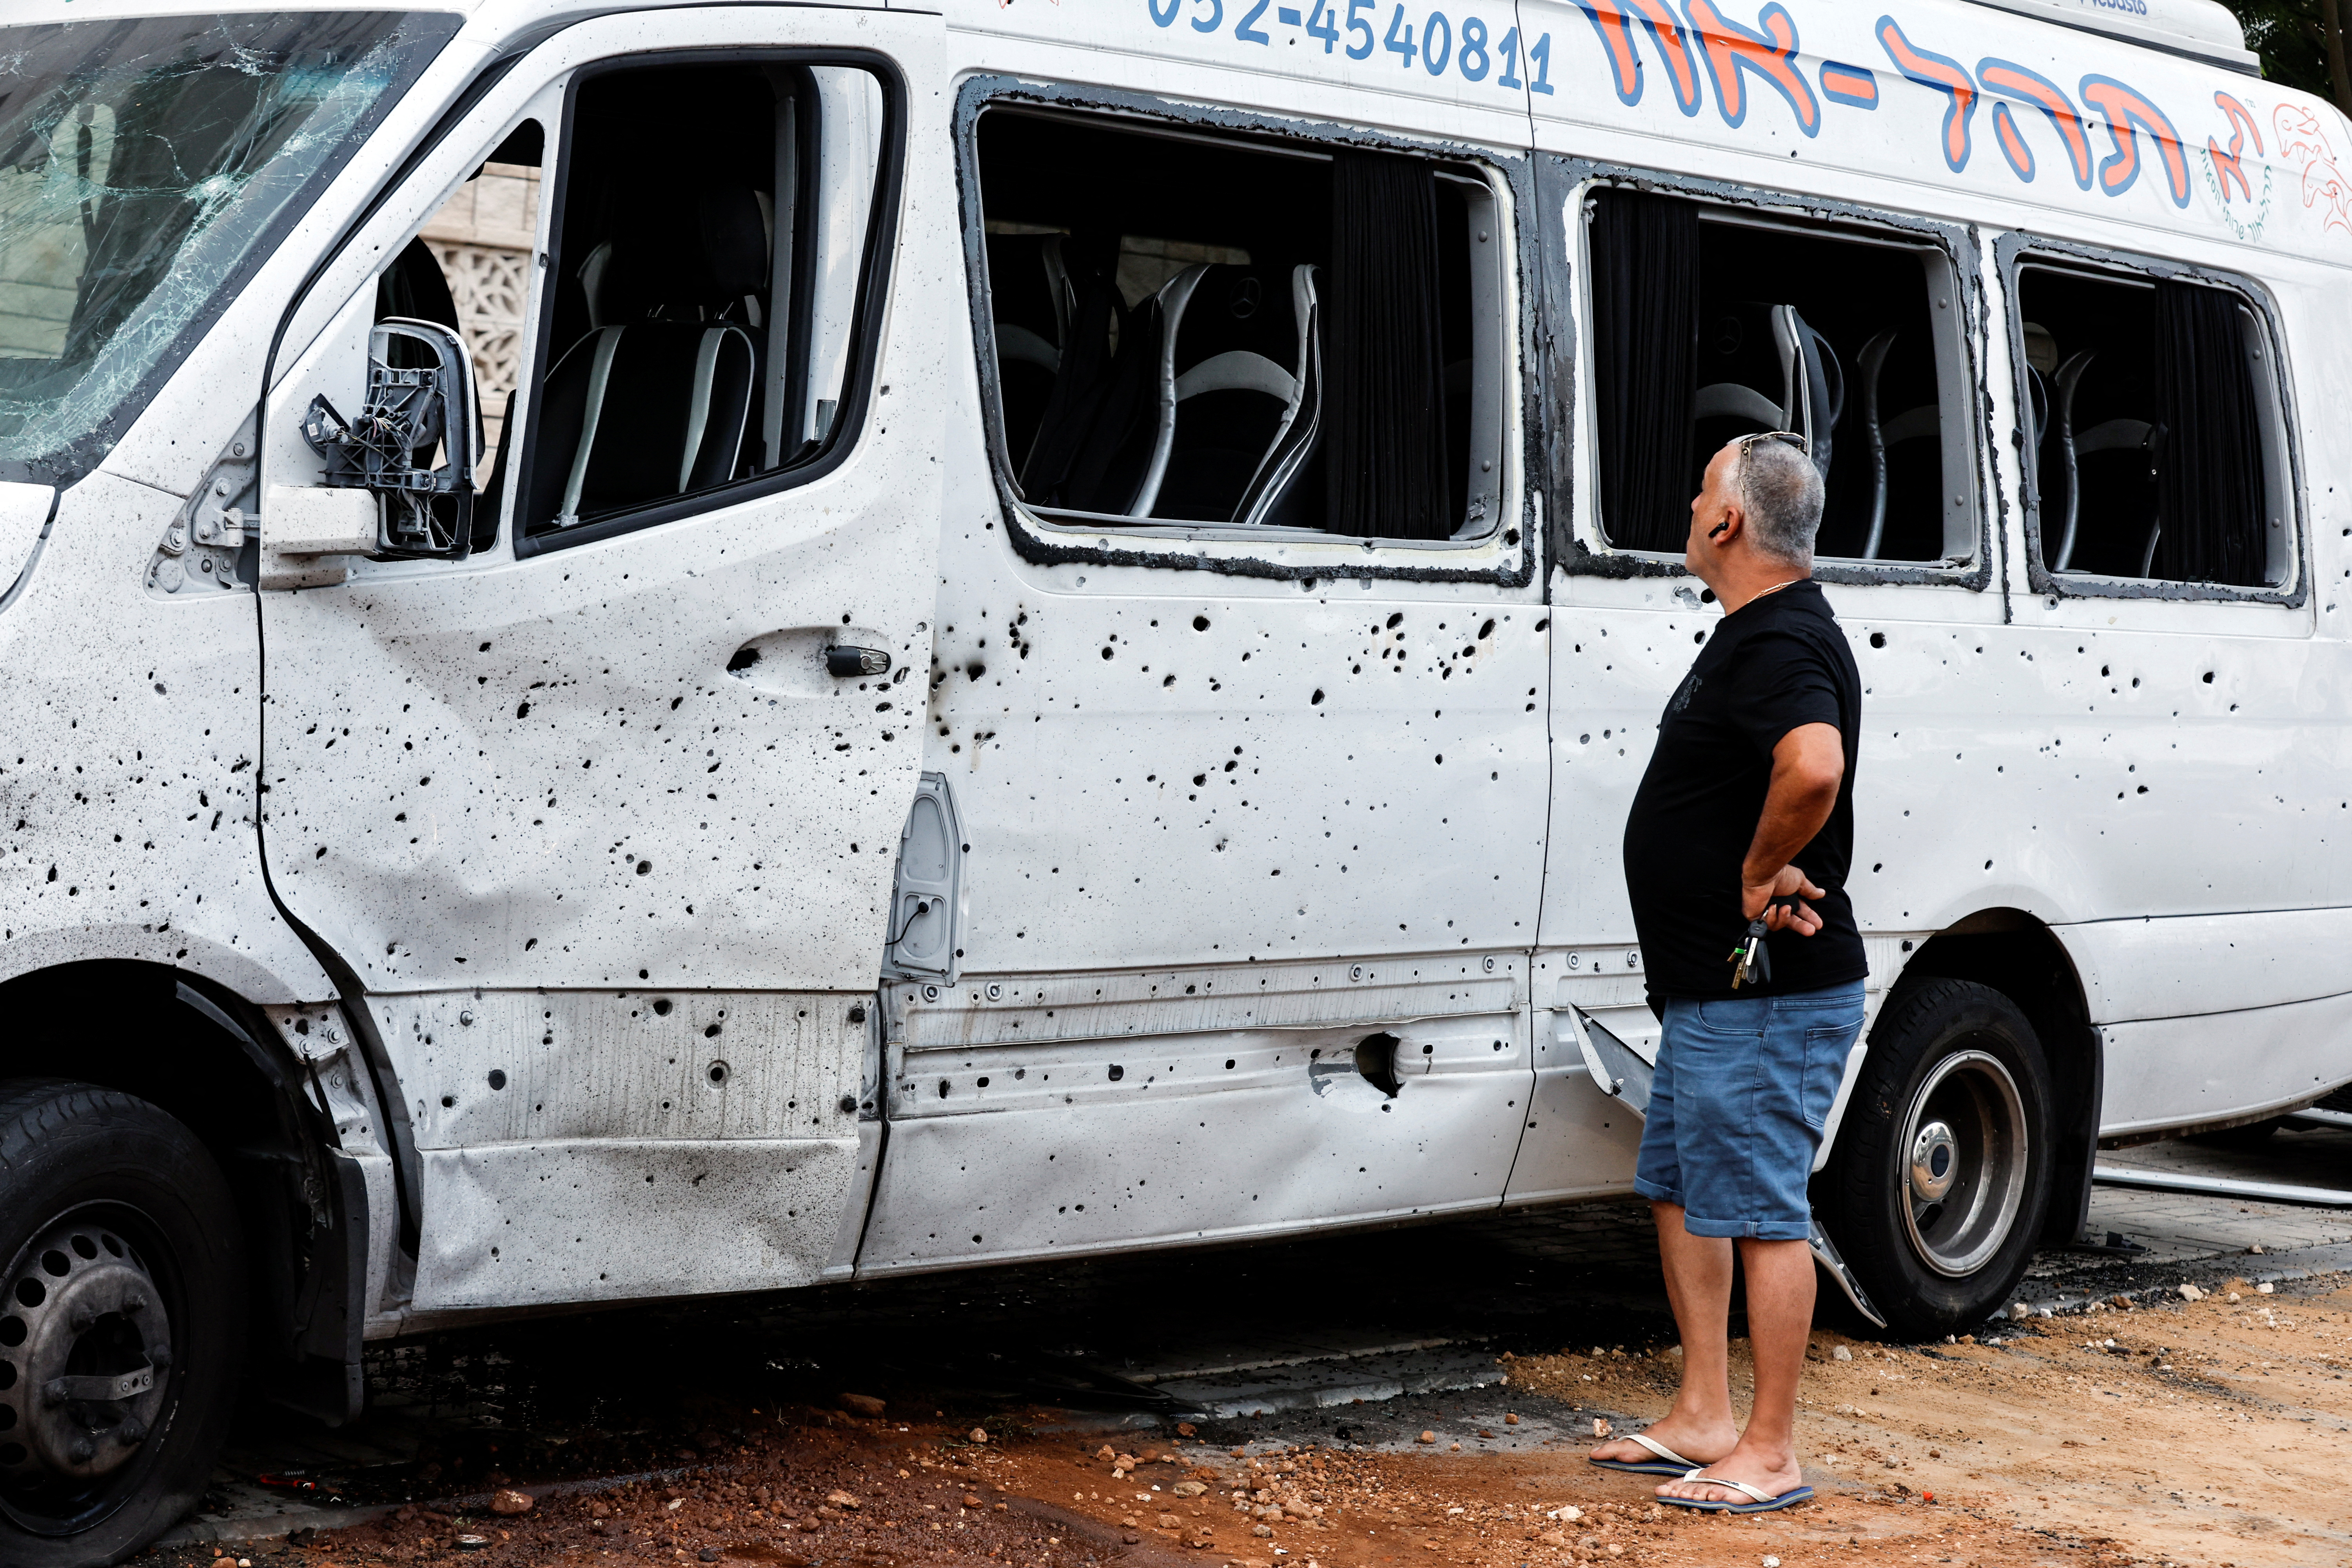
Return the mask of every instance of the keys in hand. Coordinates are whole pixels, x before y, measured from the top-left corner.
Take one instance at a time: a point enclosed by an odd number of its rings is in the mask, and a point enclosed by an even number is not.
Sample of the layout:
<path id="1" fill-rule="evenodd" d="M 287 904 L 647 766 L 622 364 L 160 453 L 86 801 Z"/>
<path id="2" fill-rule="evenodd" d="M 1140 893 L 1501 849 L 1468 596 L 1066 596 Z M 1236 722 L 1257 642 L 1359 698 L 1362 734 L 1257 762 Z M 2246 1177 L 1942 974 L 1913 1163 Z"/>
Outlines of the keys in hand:
<path id="1" fill-rule="evenodd" d="M 1732 951 L 1729 961 L 1732 966 L 1732 987 L 1736 990 L 1742 984 L 1769 984 L 1771 973 L 1768 939 L 1770 920 L 1774 908 L 1790 910 L 1793 930 L 1809 936 L 1811 932 L 1793 923 L 1794 910 L 1802 908 L 1795 895 L 1773 898 L 1758 916 L 1749 921 L 1744 936 Z"/>
<path id="2" fill-rule="evenodd" d="M 1814 884 L 1799 867 L 1790 864 L 1762 881 L 1748 879 L 1743 868 L 1742 914 L 1764 920 L 1769 931 L 1790 931 L 1809 937 L 1822 929 L 1822 917 L 1805 900 L 1818 900 L 1825 896 L 1825 889 Z"/>
<path id="3" fill-rule="evenodd" d="M 1732 966 L 1731 986 L 1736 990 L 1743 984 L 1769 983 L 1770 972 L 1766 920 L 1760 916 L 1749 921 L 1746 933 L 1732 952 L 1729 961 Z"/>

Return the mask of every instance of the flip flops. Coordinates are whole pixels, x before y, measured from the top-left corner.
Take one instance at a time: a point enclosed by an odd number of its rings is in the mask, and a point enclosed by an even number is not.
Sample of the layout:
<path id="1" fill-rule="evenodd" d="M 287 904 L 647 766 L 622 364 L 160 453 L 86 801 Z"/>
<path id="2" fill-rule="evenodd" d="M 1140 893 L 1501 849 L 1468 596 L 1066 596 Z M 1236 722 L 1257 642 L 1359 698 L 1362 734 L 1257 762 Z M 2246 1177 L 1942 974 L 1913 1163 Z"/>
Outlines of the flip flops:
<path id="1" fill-rule="evenodd" d="M 1589 1458 L 1589 1463 L 1602 1468 L 1626 1473 L 1679 1479 L 1704 1468 L 1643 1434 L 1627 1434 L 1624 1439 L 1634 1443 L 1659 1457 L 1654 1461 L 1627 1461 Z"/>
<path id="2" fill-rule="evenodd" d="M 1700 1481 L 1744 1493 L 1754 1500 L 1743 1503 L 1696 1500 L 1660 1495 L 1659 1503 L 1701 1511 L 1750 1514 L 1781 1510 L 1813 1499 L 1814 1488 L 1803 1484 L 1776 1496 L 1748 1483 L 1703 1474 L 1704 1467 L 1697 1467 L 1678 1479 Z"/>

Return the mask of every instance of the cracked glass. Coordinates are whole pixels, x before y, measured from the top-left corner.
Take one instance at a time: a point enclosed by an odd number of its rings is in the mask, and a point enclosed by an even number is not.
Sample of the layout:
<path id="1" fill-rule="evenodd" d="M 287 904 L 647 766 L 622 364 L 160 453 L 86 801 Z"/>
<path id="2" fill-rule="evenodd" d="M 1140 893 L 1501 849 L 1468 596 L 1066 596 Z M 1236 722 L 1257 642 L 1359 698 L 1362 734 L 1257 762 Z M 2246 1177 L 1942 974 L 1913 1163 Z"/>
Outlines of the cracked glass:
<path id="1" fill-rule="evenodd" d="M 68 485 L 94 468 L 194 341 L 460 24 L 455 16 L 349 12 L 148 18 L 0 27 L 0 479 Z"/>

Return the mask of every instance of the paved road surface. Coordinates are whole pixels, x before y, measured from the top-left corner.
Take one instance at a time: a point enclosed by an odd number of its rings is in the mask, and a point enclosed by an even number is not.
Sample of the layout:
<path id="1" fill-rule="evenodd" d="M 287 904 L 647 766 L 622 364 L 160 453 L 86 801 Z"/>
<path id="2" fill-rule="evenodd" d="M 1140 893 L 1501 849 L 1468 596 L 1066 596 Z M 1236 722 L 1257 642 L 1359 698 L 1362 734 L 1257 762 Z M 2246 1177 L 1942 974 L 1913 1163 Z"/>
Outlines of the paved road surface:
<path id="1" fill-rule="evenodd" d="M 349 1515 L 310 1508 L 310 1481 L 356 1505 L 467 1492 L 502 1465 L 560 1468 L 570 1447 L 583 1479 L 676 1465 L 698 1397 L 768 1390 L 775 1399 L 822 1398 L 863 1382 L 936 1388 L 940 1405 L 1055 1404 L 1105 1424 L 1153 1422 L 1171 1404 L 1228 1416 L 1256 1411 L 1353 1442 L 1400 1440 L 1423 1421 L 1433 1396 L 1494 1380 L 1499 1352 L 1670 1342 L 1672 1332 L 1643 1205 L 1611 1204 L 1331 1237 L 824 1289 L 767 1300 L 592 1313 L 436 1337 L 371 1352 L 372 1409 L 359 1425 L 335 1432 L 265 1407 L 246 1414 L 209 1505 L 175 1539 L 257 1539 Z M 2027 1300 L 2068 1300 L 2285 1266 L 2352 1267 L 2352 1214 L 2102 1186 L 2093 1203 L 2091 1234 L 2117 1233 L 2145 1251 L 2043 1253 L 2019 1295 Z M 2352 1187 L 2352 1131 L 2287 1131 L 2252 1153 L 2174 1142 L 2109 1153 L 2105 1163 L 2325 1187 Z"/>

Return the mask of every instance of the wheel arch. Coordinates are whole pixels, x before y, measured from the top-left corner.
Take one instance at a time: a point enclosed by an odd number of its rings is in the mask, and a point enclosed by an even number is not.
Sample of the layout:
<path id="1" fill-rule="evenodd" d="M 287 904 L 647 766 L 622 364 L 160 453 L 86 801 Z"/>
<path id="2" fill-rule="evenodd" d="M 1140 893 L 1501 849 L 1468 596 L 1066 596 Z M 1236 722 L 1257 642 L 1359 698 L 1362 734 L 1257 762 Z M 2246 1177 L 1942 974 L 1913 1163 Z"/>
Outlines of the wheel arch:
<path id="1" fill-rule="evenodd" d="M 2050 925 L 2027 910 L 1998 906 L 1973 912 L 1917 945 L 1890 988 L 1884 1017 L 1899 994 L 1931 978 L 1975 981 L 2002 994 L 2023 1013 L 2036 1033 L 2049 1068 L 2058 1149 L 2042 1243 L 2063 1246 L 2077 1239 L 2086 1220 L 2104 1087 L 2104 1056 L 2100 1036 L 2089 1020 L 2086 994 L 2074 962 Z"/>
<path id="2" fill-rule="evenodd" d="M 62 1079 L 118 1090 L 144 1100 L 177 1120 L 209 1152 L 230 1187 L 244 1237 L 253 1312 L 247 1330 L 250 1365 L 274 1396 L 332 1421 L 351 1415 L 369 1216 L 364 1190 L 338 1157 L 335 1124 L 306 1091 L 311 1071 L 254 1004 L 209 979 L 145 960 L 101 959 L 63 963 L 0 981 L 0 1079 Z"/>

